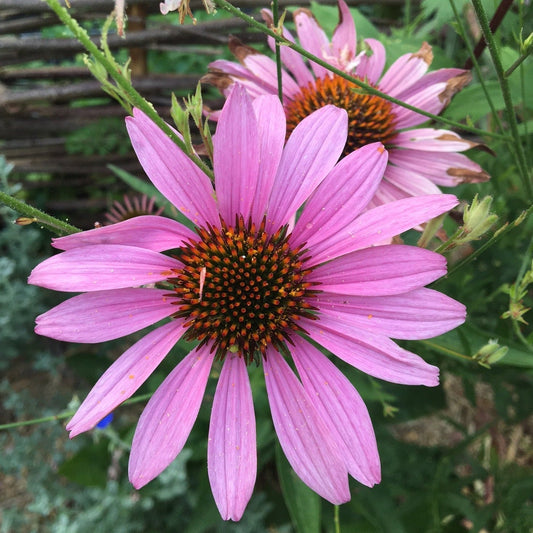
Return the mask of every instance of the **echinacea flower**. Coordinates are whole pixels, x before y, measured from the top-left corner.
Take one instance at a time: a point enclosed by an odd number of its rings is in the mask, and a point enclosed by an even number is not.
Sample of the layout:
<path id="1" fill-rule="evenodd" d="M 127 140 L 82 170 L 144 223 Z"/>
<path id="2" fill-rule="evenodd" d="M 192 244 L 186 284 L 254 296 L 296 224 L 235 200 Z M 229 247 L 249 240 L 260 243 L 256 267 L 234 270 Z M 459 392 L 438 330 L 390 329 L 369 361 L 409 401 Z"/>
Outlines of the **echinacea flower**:
<path id="1" fill-rule="evenodd" d="M 347 110 L 349 119 L 349 132 L 344 151 L 345 155 L 360 147 L 373 142 L 382 142 L 389 152 L 389 161 L 382 181 L 370 206 L 377 205 L 405 197 L 440 193 L 439 186 L 454 186 L 460 183 L 486 181 L 489 177 L 480 166 L 461 153 L 479 144 L 464 139 L 452 131 L 427 127 L 415 128 L 428 120 L 425 116 L 371 94 L 314 62 L 307 62 L 291 48 L 281 46 L 283 97 L 288 136 L 300 121 L 314 111 L 326 105 L 332 104 Z M 336 68 L 369 84 L 392 97 L 435 115 L 444 109 L 454 94 L 470 81 L 470 72 L 452 67 L 426 73 L 433 57 L 431 47 L 425 42 L 418 52 L 402 55 L 384 72 L 386 53 L 383 44 L 375 39 L 365 39 L 361 52 L 356 50 L 357 38 L 354 20 L 344 0 L 339 0 L 340 21 L 330 42 L 309 9 L 297 9 L 293 15 L 300 46 Z M 276 63 L 273 59 L 242 43 L 237 38 L 230 38 L 230 49 L 240 63 L 218 59 L 209 65 L 210 72 L 202 81 L 216 85 L 226 96 L 235 82 L 245 86 L 252 96 L 277 93 L 278 89 Z M 268 24 L 272 24 L 271 12 L 263 9 L 262 14 Z M 285 28 L 282 36 L 294 43 L 294 38 Z M 273 49 L 275 41 L 269 36 L 269 44 Z M 216 119 L 216 112 L 210 115 Z"/>
<path id="2" fill-rule="evenodd" d="M 446 273 L 446 260 L 437 253 L 407 245 L 374 245 L 441 214 L 458 204 L 454 196 L 440 194 L 402 200 L 362 212 L 378 187 L 388 156 L 380 143 L 369 144 L 338 162 L 347 136 L 347 113 L 333 106 L 324 107 L 301 121 L 285 144 L 285 115 L 275 95 L 252 99 L 242 87 L 236 86 L 221 112 L 214 138 L 214 184 L 147 116 L 137 110 L 126 121 L 131 141 L 145 172 L 165 197 L 196 224 L 196 233 L 171 219 L 151 216 L 137 217 L 117 224 L 54 239 L 53 245 L 64 251 L 38 265 L 31 274 L 30 283 L 56 290 L 82 292 L 37 318 L 36 333 L 68 342 L 96 343 L 124 336 L 170 318 L 133 345 L 103 374 L 67 426 L 71 437 L 90 429 L 138 389 L 180 338 L 198 342 L 197 347 L 181 360 L 155 392 L 142 413 L 132 443 L 128 476 L 135 487 L 142 487 L 165 469 L 183 448 L 197 416 L 213 363 L 222 365 L 209 421 L 208 472 L 214 498 L 223 519 L 239 520 L 251 496 L 256 478 L 256 437 L 254 411 L 248 373 L 262 366 L 274 426 L 284 453 L 298 476 L 317 493 L 336 505 L 349 500 L 348 473 L 369 487 L 380 481 L 380 463 L 373 429 L 365 404 L 349 381 L 311 340 L 365 373 L 396 383 L 432 386 L 438 385 L 438 369 L 389 339 L 423 339 L 448 331 L 464 321 L 465 306 L 425 286 Z M 288 225 L 303 204 L 303 211 L 291 230 Z M 299 378 L 288 362 L 293 359 Z"/>

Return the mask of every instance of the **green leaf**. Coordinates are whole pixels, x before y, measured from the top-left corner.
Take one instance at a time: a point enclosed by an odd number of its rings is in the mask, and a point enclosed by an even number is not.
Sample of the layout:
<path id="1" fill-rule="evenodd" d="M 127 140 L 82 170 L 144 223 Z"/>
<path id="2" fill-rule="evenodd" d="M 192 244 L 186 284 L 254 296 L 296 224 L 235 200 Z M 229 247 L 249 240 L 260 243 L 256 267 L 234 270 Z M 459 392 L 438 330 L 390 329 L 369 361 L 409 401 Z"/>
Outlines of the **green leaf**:
<path id="1" fill-rule="evenodd" d="M 110 461 L 110 455 L 108 449 L 108 439 L 103 439 L 96 444 L 90 444 L 85 446 L 74 455 L 59 466 L 58 472 L 69 480 L 84 486 L 94 486 L 104 488 L 107 483 L 107 471 Z"/>
<path id="2" fill-rule="evenodd" d="M 279 445 L 276 445 L 276 464 L 284 499 L 296 531 L 300 533 L 320 533 L 321 507 L 320 497 L 300 480 L 287 461 Z"/>

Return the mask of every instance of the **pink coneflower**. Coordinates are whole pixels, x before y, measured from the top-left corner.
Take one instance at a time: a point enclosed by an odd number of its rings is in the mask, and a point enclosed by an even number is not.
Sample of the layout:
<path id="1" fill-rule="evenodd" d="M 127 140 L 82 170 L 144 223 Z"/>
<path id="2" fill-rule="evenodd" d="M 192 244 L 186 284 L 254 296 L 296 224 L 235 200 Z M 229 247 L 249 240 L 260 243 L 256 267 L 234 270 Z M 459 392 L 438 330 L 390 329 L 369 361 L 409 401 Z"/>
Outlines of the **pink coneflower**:
<path id="1" fill-rule="evenodd" d="M 344 151 L 345 155 L 369 143 L 382 142 L 389 152 L 389 164 L 371 205 L 377 205 L 405 197 L 440 193 L 439 186 L 454 186 L 460 183 L 484 181 L 489 178 L 482 168 L 460 152 L 476 146 L 474 142 L 468 141 L 451 131 L 429 128 L 412 129 L 427 121 L 426 117 L 373 95 L 313 62 L 308 63 L 294 50 L 281 46 L 281 58 L 283 63 L 282 80 L 284 106 L 287 119 L 287 134 L 291 132 L 302 119 L 323 106 L 331 104 L 347 110 L 349 119 L 349 132 Z M 383 73 L 386 57 L 384 46 L 376 39 L 365 39 L 361 52 L 356 51 L 357 36 L 354 21 L 344 0 L 339 0 L 340 21 L 330 41 L 310 11 L 306 9 L 297 9 L 293 16 L 301 47 L 339 69 L 370 84 L 390 96 L 434 114 L 440 113 L 454 94 L 470 81 L 470 72 L 455 68 L 448 68 L 426 73 L 433 57 L 431 47 L 425 42 L 418 52 L 401 56 Z M 217 86 L 225 96 L 235 82 L 245 86 L 252 95 L 277 94 L 278 87 L 275 61 L 232 37 L 229 48 L 241 64 L 225 60 L 216 60 L 210 64 L 210 72 L 202 80 Z M 263 10 L 263 16 L 268 24 L 272 24 L 271 12 Z M 284 29 L 284 37 L 294 42 L 289 30 Z M 270 47 L 274 46 L 273 38 L 269 38 Z"/>
<path id="2" fill-rule="evenodd" d="M 90 429 L 137 390 L 181 337 L 199 345 L 176 366 L 152 397 L 141 416 L 133 439 L 129 467 L 130 480 L 137 489 L 156 477 L 181 452 L 197 416 L 213 364 L 222 365 L 213 403 L 208 440 L 208 472 L 214 498 L 223 518 L 239 520 L 253 491 L 256 474 L 256 443 L 254 411 L 248 374 L 262 364 L 273 421 L 282 448 L 297 475 L 318 494 L 336 505 L 349 500 L 348 473 L 369 487 L 380 481 L 380 463 L 374 434 L 366 406 L 348 380 L 310 339 L 369 375 L 397 383 L 433 386 L 438 384 L 438 369 L 389 339 L 423 339 L 448 331 L 464 321 L 465 306 L 425 286 L 446 273 L 446 259 L 432 251 L 404 245 L 372 246 L 447 211 L 458 203 L 454 196 L 440 194 L 402 200 L 362 212 L 378 187 L 388 156 L 380 143 L 369 144 L 338 162 L 347 136 L 347 112 L 328 105 L 301 121 L 285 144 L 285 114 L 275 95 L 252 99 L 242 87 L 236 86 L 221 112 L 214 141 L 214 184 L 139 110 L 126 119 L 129 135 L 143 168 L 159 191 L 198 226 L 195 233 L 170 218 L 141 216 L 113 225 L 53 240 L 54 247 L 65 251 L 41 263 L 32 273 L 29 282 L 55 290 L 82 292 L 37 318 L 37 333 L 65 341 L 95 343 L 121 337 L 171 317 L 132 346 L 104 373 L 67 426 L 71 437 Z M 290 231 L 289 223 L 303 204 L 302 213 Z M 299 378 L 288 364 L 291 357 Z M 141 288 L 156 282 L 158 288 Z"/>
<path id="3" fill-rule="evenodd" d="M 109 211 L 105 213 L 106 224 L 114 224 L 132 218 L 145 215 L 159 215 L 164 211 L 164 207 L 158 208 L 155 207 L 155 198 L 149 198 L 145 195 L 137 195 L 131 196 L 124 194 L 122 203 L 116 200 L 113 203 Z"/>

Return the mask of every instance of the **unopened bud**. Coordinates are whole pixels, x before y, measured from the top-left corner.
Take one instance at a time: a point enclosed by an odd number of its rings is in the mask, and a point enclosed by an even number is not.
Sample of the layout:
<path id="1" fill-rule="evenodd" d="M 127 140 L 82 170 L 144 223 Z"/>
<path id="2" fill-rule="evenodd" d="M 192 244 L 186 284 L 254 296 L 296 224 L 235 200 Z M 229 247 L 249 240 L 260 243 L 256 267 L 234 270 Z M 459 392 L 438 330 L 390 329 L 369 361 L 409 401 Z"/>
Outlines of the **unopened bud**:
<path id="1" fill-rule="evenodd" d="M 508 350 L 508 346 L 500 346 L 496 340 L 489 340 L 489 342 L 480 349 L 473 355 L 473 359 L 477 361 L 481 365 L 490 368 L 490 365 L 495 363 L 503 358 L 507 354 Z"/>
<path id="2" fill-rule="evenodd" d="M 492 196 L 486 196 L 480 202 L 477 193 L 470 206 L 465 207 L 463 218 L 464 222 L 461 233 L 455 243 L 462 244 L 478 239 L 489 230 L 492 225 L 497 221 L 498 217 L 495 213 L 490 213 L 490 209 L 492 202 Z"/>
<path id="3" fill-rule="evenodd" d="M 23 226 L 33 224 L 31 223 L 37 222 L 37 219 L 33 217 L 19 217 L 15 220 L 15 224 Z"/>

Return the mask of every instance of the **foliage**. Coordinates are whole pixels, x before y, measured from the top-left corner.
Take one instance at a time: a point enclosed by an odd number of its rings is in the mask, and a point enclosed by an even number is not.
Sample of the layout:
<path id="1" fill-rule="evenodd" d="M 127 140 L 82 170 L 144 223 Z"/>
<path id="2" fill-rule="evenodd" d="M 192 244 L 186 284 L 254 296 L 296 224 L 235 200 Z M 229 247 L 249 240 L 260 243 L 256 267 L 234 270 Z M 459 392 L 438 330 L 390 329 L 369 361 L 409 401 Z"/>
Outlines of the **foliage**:
<path id="1" fill-rule="evenodd" d="M 437 338 L 403 345 L 442 368 L 443 388 L 402 387 L 378 382 L 340 363 L 369 406 L 377 434 L 383 469 L 383 482 L 372 490 L 352 482 L 352 501 L 339 508 L 340 530 L 348 532 L 476 532 L 529 533 L 533 528 L 533 407 L 530 400 L 533 383 L 533 361 L 531 320 L 533 265 L 531 201 L 527 196 L 512 145 L 522 143 L 531 169 L 533 128 L 533 60 L 529 56 L 507 77 L 521 138 L 509 140 L 505 98 L 489 54 L 483 54 L 472 83 L 455 96 L 443 116 L 485 130 L 487 150 L 471 150 L 468 155 L 483 166 L 492 177 L 488 183 L 463 185 L 453 190 L 464 203 L 485 207 L 474 242 L 464 236 L 441 244 L 449 260 L 450 276 L 434 286 L 468 305 L 468 321 L 464 326 Z M 7 489 L 3 504 L 0 531 L 87 532 L 244 532 L 267 531 L 288 532 L 335 531 L 335 511 L 298 481 L 277 451 L 261 370 L 249 369 L 256 410 L 259 470 L 256 490 L 241 523 L 222 523 L 210 494 L 205 465 L 208 424 L 215 379 L 210 381 L 205 401 L 185 449 L 166 471 L 139 492 L 133 489 L 126 478 L 128 451 L 139 410 L 138 405 L 120 406 L 111 425 L 70 441 L 60 422 L 0 431 L 0 480 Z M 0 397 L 7 422 L 54 415 L 75 407 L 104 369 L 132 342 L 130 338 L 94 347 L 65 345 L 43 340 L 32 333 L 35 316 L 50 306 L 52 296 L 26 283 L 27 274 L 49 251 L 47 234 L 32 226 L 15 226 L 13 212 L 1 206 L 0 257 L 0 369 L 6 374 L 0 385 Z M 469 57 L 451 3 L 438 0 L 423 0 L 417 8 L 373 5 L 353 10 L 359 38 L 379 38 L 386 45 L 388 62 L 419 47 L 424 39 L 434 44 L 435 67 L 459 66 Z M 66 144 L 72 154 L 123 154 L 127 149 L 122 122 L 110 117 L 71 133 Z M 532 7 L 521 1 L 506 16 L 496 35 L 504 69 L 509 69 L 524 52 L 520 45 L 530 32 Z M 202 54 L 150 50 L 148 61 L 153 72 L 203 73 L 214 56 L 230 58 L 226 48 L 217 46 Z M 189 347 L 180 343 L 139 392 L 152 393 Z M 154 195 L 151 185 L 114 166 L 113 188 L 130 187 Z M 8 183 L 9 165 L 0 158 L 1 189 L 10 195 L 23 194 L 37 206 L 43 197 Z M 313 10 L 329 35 L 337 23 L 337 8 L 313 2 Z M 444 225 L 448 236 L 460 231 L 461 221 L 448 219 Z M 473 8 L 468 0 L 454 0 L 461 17 Z M 61 25 L 45 30 L 52 37 L 72 35 Z M 483 4 L 490 18 L 498 2 L 484 0 Z M 380 16 L 397 21 L 391 28 L 379 24 Z M 95 186 L 90 195 L 95 199 L 104 193 Z M 501 359 L 489 358 L 502 346 Z M 67 186 L 60 194 L 76 196 Z M 415 242 L 419 233 L 405 236 Z"/>

